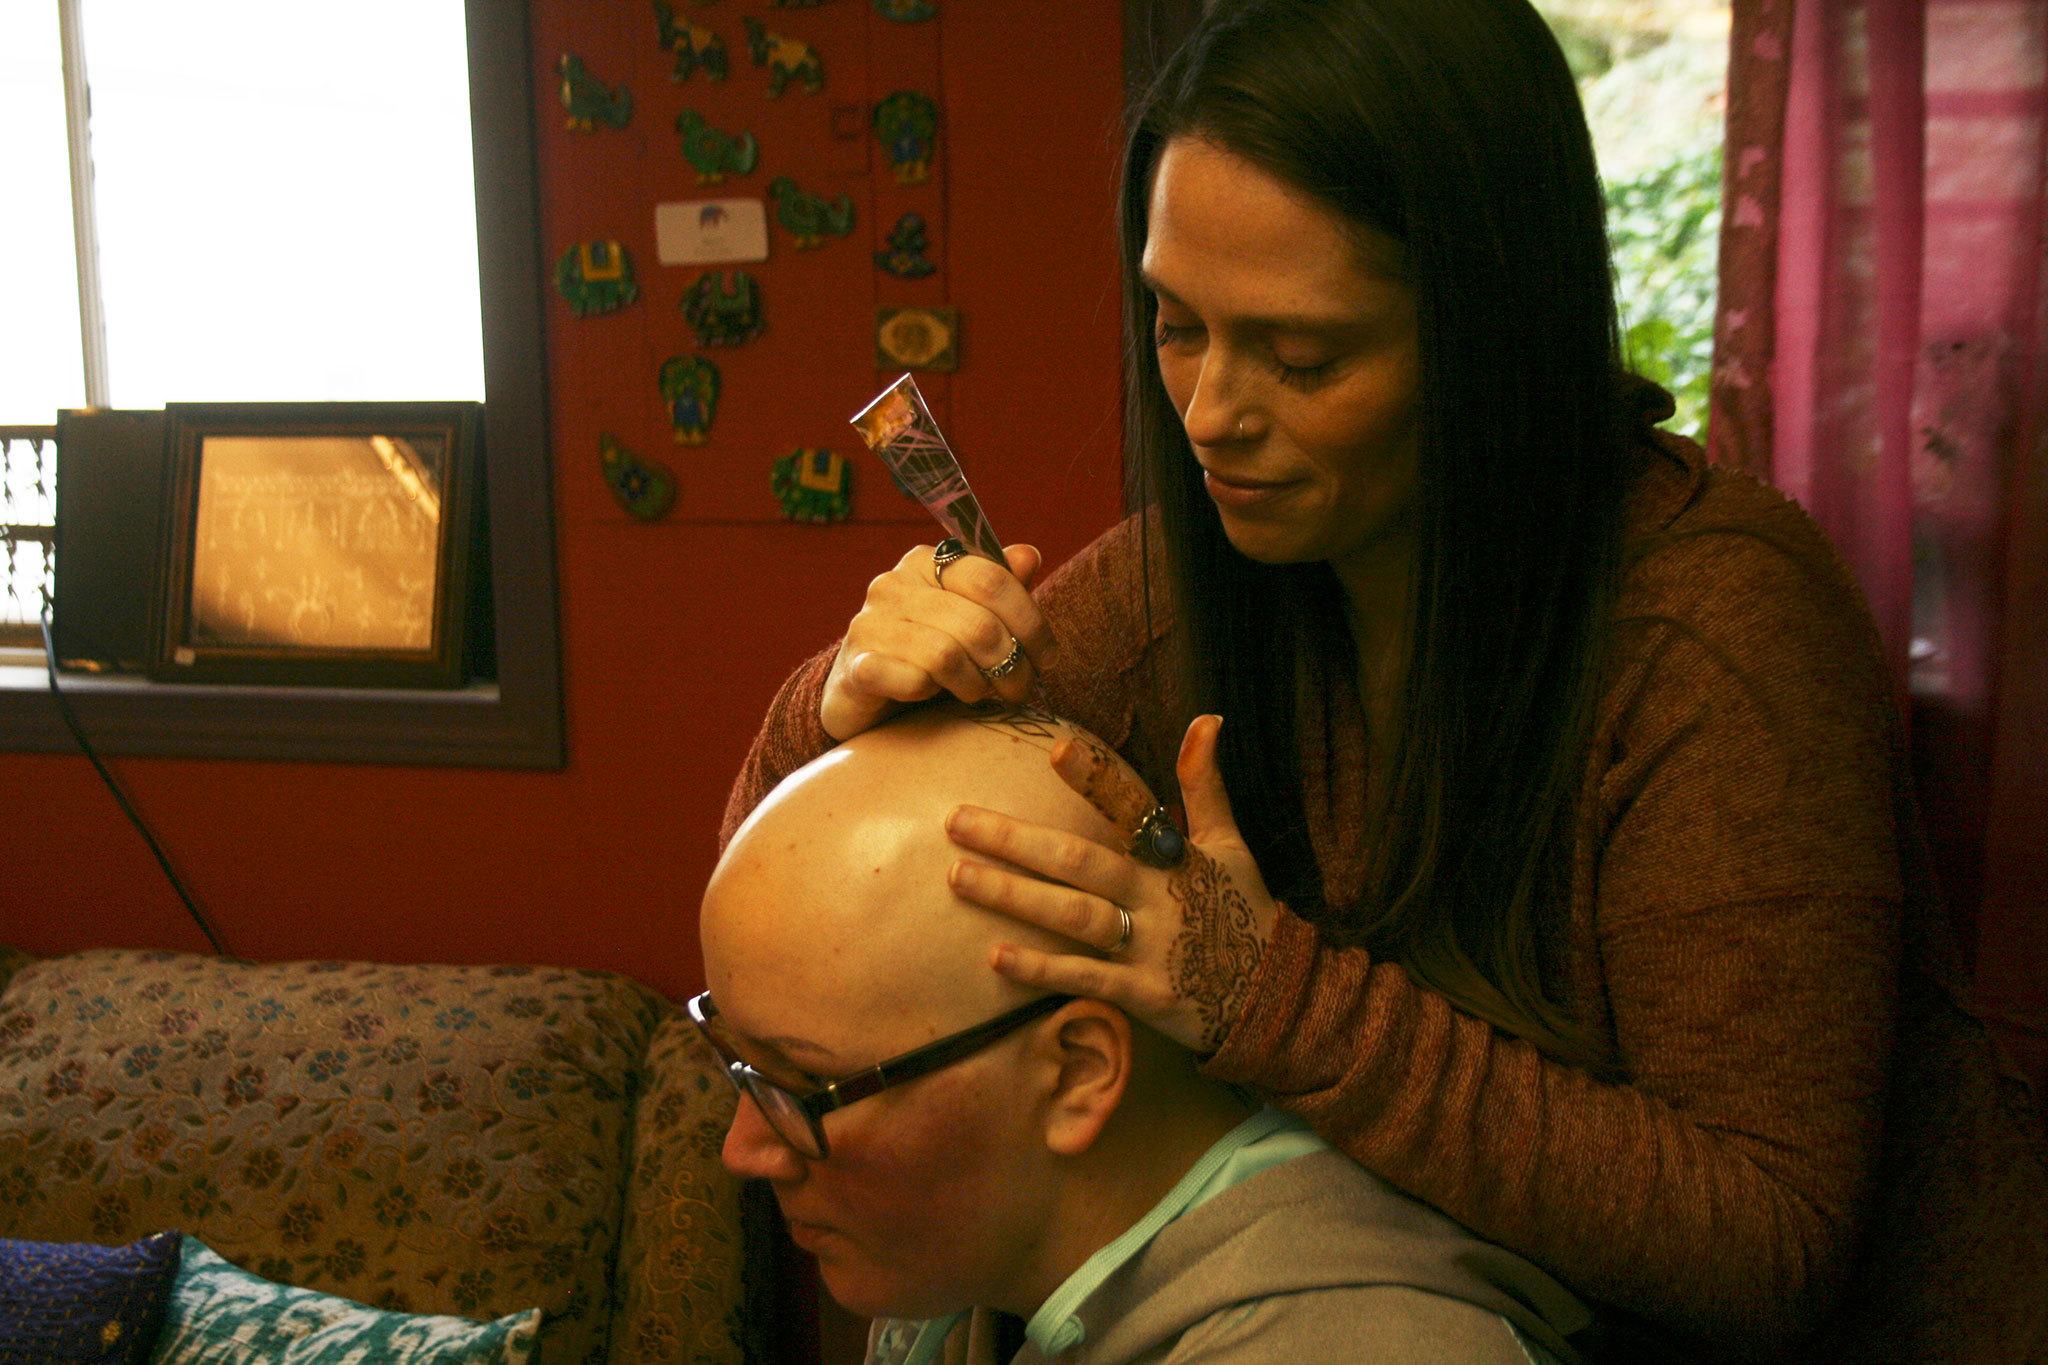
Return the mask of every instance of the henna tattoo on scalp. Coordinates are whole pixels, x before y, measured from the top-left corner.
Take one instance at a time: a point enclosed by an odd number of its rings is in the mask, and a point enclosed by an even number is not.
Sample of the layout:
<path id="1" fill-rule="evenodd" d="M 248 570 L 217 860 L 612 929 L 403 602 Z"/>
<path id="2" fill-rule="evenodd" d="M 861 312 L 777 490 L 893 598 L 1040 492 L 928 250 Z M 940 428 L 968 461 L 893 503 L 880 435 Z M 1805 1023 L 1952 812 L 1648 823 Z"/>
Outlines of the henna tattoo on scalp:
<path id="1" fill-rule="evenodd" d="M 991 699 L 965 707 L 967 718 L 980 727 L 1048 752 L 1054 768 L 1064 781 L 1116 829 L 1132 839 L 1158 804 L 1142 778 L 1114 750 L 1096 736 L 1039 705 Z"/>
<path id="2" fill-rule="evenodd" d="M 1029 742 L 1042 749 L 1050 750 L 1070 727 L 1051 711 L 1028 703 L 1012 703 L 998 699 L 989 699 L 968 706 L 969 718 L 977 725 Z"/>
<path id="3" fill-rule="evenodd" d="M 1152 810 L 1156 802 L 1140 777 L 1102 740 L 1042 707 L 1031 704 L 988 700 L 967 707 L 968 716 L 975 724 L 1049 752 L 1068 782 L 1115 826 L 1129 833 Z"/>
<path id="4" fill-rule="evenodd" d="M 1172 874 L 1169 890 L 1182 909 L 1182 926 L 1169 949 L 1168 968 L 1176 993 L 1195 1010 L 1202 1030 L 1195 1050 L 1207 1056 L 1220 1048 L 1244 1003 L 1252 978 L 1261 960 L 1264 947 L 1251 906 L 1222 866 L 1198 848 L 1190 848 L 1185 862 Z"/>

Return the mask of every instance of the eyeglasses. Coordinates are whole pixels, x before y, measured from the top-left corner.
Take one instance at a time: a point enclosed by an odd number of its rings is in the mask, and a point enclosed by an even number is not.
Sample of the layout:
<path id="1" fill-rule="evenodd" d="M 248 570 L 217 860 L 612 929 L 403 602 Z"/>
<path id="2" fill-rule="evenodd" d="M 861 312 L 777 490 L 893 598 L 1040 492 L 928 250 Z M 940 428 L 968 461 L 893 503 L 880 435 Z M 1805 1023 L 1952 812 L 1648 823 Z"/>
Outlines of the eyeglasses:
<path id="1" fill-rule="evenodd" d="M 1055 994 L 1036 999 L 983 1023 L 889 1059 L 802 1095 L 775 1081 L 734 1055 L 729 1033 L 717 1022 L 717 1008 L 708 990 L 687 1001 L 688 1014 L 724 1064 L 729 1079 L 742 1095 L 752 1099 L 779 1138 L 810 1160 L 823 1160 L 830 1150 L 821 1122 L 825 1114 L 960 1061 L 1029 1023 L 1050 1013 L 1076 997 Z"/>

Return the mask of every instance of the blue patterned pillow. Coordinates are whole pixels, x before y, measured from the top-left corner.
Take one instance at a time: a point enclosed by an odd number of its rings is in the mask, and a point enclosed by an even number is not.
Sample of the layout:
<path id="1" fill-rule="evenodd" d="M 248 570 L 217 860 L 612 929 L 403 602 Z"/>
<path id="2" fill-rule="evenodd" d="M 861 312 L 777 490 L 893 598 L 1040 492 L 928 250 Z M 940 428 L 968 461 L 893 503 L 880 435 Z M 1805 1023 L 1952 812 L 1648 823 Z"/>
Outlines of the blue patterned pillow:
<path id="1" fill-rule="evenodd" d="M 156 1234 L 125 1246 L 53 1243 L 0 1239 L 0 1362 L 118 1362 L 141 1365 L 156 1337 L 180 1261 L 180 1235 L 175 1231 Z"/>
<path id="2" fill-rule="evenodd" d="M 383 1365 L 525 1365 L 533 1359 L 542 1313 L 538 1307 L 485 1323 L 454 1316 L 412 1315 L 382 1311 L 346 1299 L 269 1281 L 233 1265 L 189 1235 L 183 1242 L 183 1259 L 151 1365 L 240 1365 L 257 1360 L 270 1365 L 324 1365 L 371 1360 Z"/>

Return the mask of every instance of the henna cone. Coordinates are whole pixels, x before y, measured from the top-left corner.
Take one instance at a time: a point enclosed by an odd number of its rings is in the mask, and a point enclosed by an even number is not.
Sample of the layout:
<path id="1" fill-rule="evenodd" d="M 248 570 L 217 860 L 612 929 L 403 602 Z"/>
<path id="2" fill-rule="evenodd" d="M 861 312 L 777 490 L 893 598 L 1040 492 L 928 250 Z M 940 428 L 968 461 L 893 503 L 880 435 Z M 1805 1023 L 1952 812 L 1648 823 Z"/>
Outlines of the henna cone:
<path id="1" fill-rule="evenodd" d="M 968 484 L 954 454 L 933 419 L 911 375 L 906 373 L 850 420 L 868 446 L 888 467 L 905 489 L 972 552 L 1008 568 L 1001 544 Z"/>

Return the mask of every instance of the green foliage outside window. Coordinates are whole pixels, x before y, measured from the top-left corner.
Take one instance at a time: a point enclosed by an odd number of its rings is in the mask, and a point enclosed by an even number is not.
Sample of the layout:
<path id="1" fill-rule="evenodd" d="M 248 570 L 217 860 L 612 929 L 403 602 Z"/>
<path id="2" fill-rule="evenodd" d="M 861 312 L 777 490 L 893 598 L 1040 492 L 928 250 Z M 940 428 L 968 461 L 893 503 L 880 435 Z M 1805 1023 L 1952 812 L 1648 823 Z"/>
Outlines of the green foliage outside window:
<path id="1" fill-rule="evenodd" d="M 1534 0 L 1556 35 L 1582 93 L 1606 190 L 1607 222 L 1623 330 L 1624 357 L 1632 368 L 1671 391 L 1678 406 L 1668 428 L 1693 437 L 1703 437 L 1708 408 L 1720 214 L 1724 98 L 1729 24 L 1729 0 Z"/>
<path id="2" fill-rule="evenodd" d="M 1669 428 L 1698 438 L 1704 434 L 1708 407 L 1715 310 L 1717 255 L 1721 208 L 1722 149 L 1718 142 L 1683 153 L 1606 187 L 1608 229 L 1622 311 L 1625 358 L 1633 369 L 1671 391 L 1678 404 Z"/>

